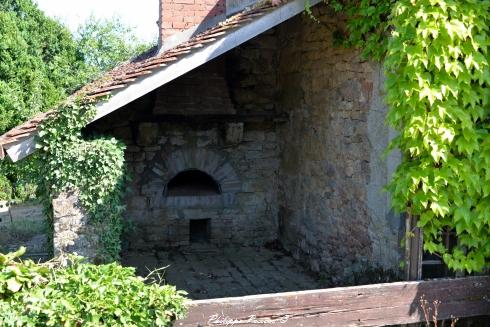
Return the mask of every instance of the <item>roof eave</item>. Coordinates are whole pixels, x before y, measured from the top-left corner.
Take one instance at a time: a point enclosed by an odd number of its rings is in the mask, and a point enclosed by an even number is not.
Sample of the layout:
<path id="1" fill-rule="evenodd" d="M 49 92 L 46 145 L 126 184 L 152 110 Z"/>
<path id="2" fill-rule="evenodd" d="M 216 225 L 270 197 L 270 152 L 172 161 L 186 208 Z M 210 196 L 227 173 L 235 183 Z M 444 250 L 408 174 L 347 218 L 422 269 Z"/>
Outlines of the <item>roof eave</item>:
<path id="1" fill-rule="evenodd" d="M 11 159 L 14 162 L 18 161 L 22 159 L 35 152 L 36 148 L 36 143 L 35 138 L 36 140 L 37 133 L 33 135 L 18 142 L 6 145 L 4 147 L 6 153 Z"/>
<path id="2" fill-rule="evenodd" d="M 304 11 L 307 5 L 314 6 L 322 0 L 294 0 L 269 12 L 245 25 L 241 26 L 213 42 L 167 66 L 162 67 L 157 71 L 133 83 L 127 87 L 113 93 L 109 99 L 99 102 L 96 106 L 96 115 L 93 122 L 107 115 L 167 83 L 202 65 L 236 47 L 258 35 L 272 28 Z M 31 154 L 35 151 L 35 136 L 31 136 L 13 145 L 5 146 L 8 156 L 15 162 L 20 160 Z"/>

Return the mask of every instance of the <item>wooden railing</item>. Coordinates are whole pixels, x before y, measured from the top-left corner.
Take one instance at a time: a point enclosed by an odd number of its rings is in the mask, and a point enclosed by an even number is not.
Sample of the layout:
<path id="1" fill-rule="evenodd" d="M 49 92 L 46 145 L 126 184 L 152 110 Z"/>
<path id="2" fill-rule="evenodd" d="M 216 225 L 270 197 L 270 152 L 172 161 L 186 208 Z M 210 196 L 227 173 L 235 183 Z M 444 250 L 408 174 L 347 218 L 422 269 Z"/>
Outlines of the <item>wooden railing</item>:
<path id="1" fill-rule="evenodd" d="M 390 283 L 283 293 L 205 300 L 191 301 L 188 314 L 186 318 L 176 322 L 174 326 L 198 327 L 213 326 L 302 326 L 306 327 L 377 326 L 425 322 L 420 300 L 422 295 L 434 313 L 434 301 L 439 301 L 438 310 L 438 320 L 446 319 L 490 315 L 490 276 L 444 279 L 424 281 Z"/>

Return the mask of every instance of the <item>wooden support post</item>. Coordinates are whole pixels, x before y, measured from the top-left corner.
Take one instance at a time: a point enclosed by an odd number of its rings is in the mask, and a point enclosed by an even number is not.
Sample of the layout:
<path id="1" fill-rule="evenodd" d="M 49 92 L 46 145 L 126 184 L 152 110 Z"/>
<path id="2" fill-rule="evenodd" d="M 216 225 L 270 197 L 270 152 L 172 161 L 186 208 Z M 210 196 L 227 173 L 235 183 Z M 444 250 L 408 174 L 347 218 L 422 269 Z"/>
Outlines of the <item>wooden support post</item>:
<path id="1" fill-rule="evenodd" d="M 271 112 L 269 113 L 260 113 L 238 114 L 200 114 L 189 115 L 167 114 L 146 115 L 137 118 L 137 122 L 149 122 L 156 123 L 154 122 L 181 123 L 229 123 L 268 122 L 283 123 L 288 121 L 290 116 L 285 112 Z"/>
<path id="2" fill-rule="evenodd" d="M 422 266 L 423 244 L 423 236 L 421 230 L 417 226 L 417 217 L 413 216 L 410 214 L 406 214 L 406 280 L 422 280 Z"/>

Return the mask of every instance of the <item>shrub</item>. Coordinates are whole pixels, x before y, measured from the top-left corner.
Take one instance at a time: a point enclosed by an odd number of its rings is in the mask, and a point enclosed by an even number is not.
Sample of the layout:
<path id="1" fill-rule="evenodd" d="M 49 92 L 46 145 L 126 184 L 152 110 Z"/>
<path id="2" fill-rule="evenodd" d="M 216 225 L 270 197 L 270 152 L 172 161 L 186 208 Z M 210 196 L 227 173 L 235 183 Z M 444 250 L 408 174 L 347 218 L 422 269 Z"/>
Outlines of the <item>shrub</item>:
<path id="1" fill-rule="evenodd" d="M 172 286 L 159 284 L 149 279 L 135 276 L 135 269 L 114 263 L 103 265 L 95 265 L 82 262 L 84 258 L 72 256 L 67 259 L 66 266 L 61 267 L 58 263 L 52 262 L 37 264 L 29 260 L 18 259 L 26 250 L 22 248 L 15 253 L 0 254 L 0 326 L 16 326 L 171 326 L 173 321 L 185 313 L 184 292 L 178 291 Z"/>
<path id="2" fill-rule="evenodd" d="M 11 184 L 9 180 L 3 175 L 0 174 L 0 200 L 10 200 L 12 197 L 12 193 L 13 193 Z"/>

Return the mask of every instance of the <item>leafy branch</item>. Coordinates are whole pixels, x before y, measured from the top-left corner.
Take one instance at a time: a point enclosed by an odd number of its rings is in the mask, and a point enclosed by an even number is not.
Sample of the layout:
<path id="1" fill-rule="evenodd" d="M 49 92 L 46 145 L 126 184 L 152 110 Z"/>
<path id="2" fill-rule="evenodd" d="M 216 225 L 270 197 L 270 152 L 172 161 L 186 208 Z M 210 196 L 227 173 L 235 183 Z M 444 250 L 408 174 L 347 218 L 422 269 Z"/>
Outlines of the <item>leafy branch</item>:
<path id="1" fill-rule="evenodd" d="M 407 211 L 419 217 L 418 225 L 424 232 L 424 250 L 441 255 L 448 266 L 455 270 L 480 271 L 490 267 L 490 76 L 488 48 L 490 44 L 490 1 L 462 0 L 439 1 L 435 0 L 334 0 L 329 2 L 336 10 L 345 13 L 348 19 L 344 45 L 361 48 L 364 56 L 384 60 L 387 94 L 386 100 L 389 105 L 388 122 L 399 134 L 391 144 L 389 149 L 399 149 L 404 157 L 387 188 L 393 194 L 393 206 L 400 211 Z M 459 243 L 449 250 L 444 244 L 443 231 L 456 231 Z"/>

